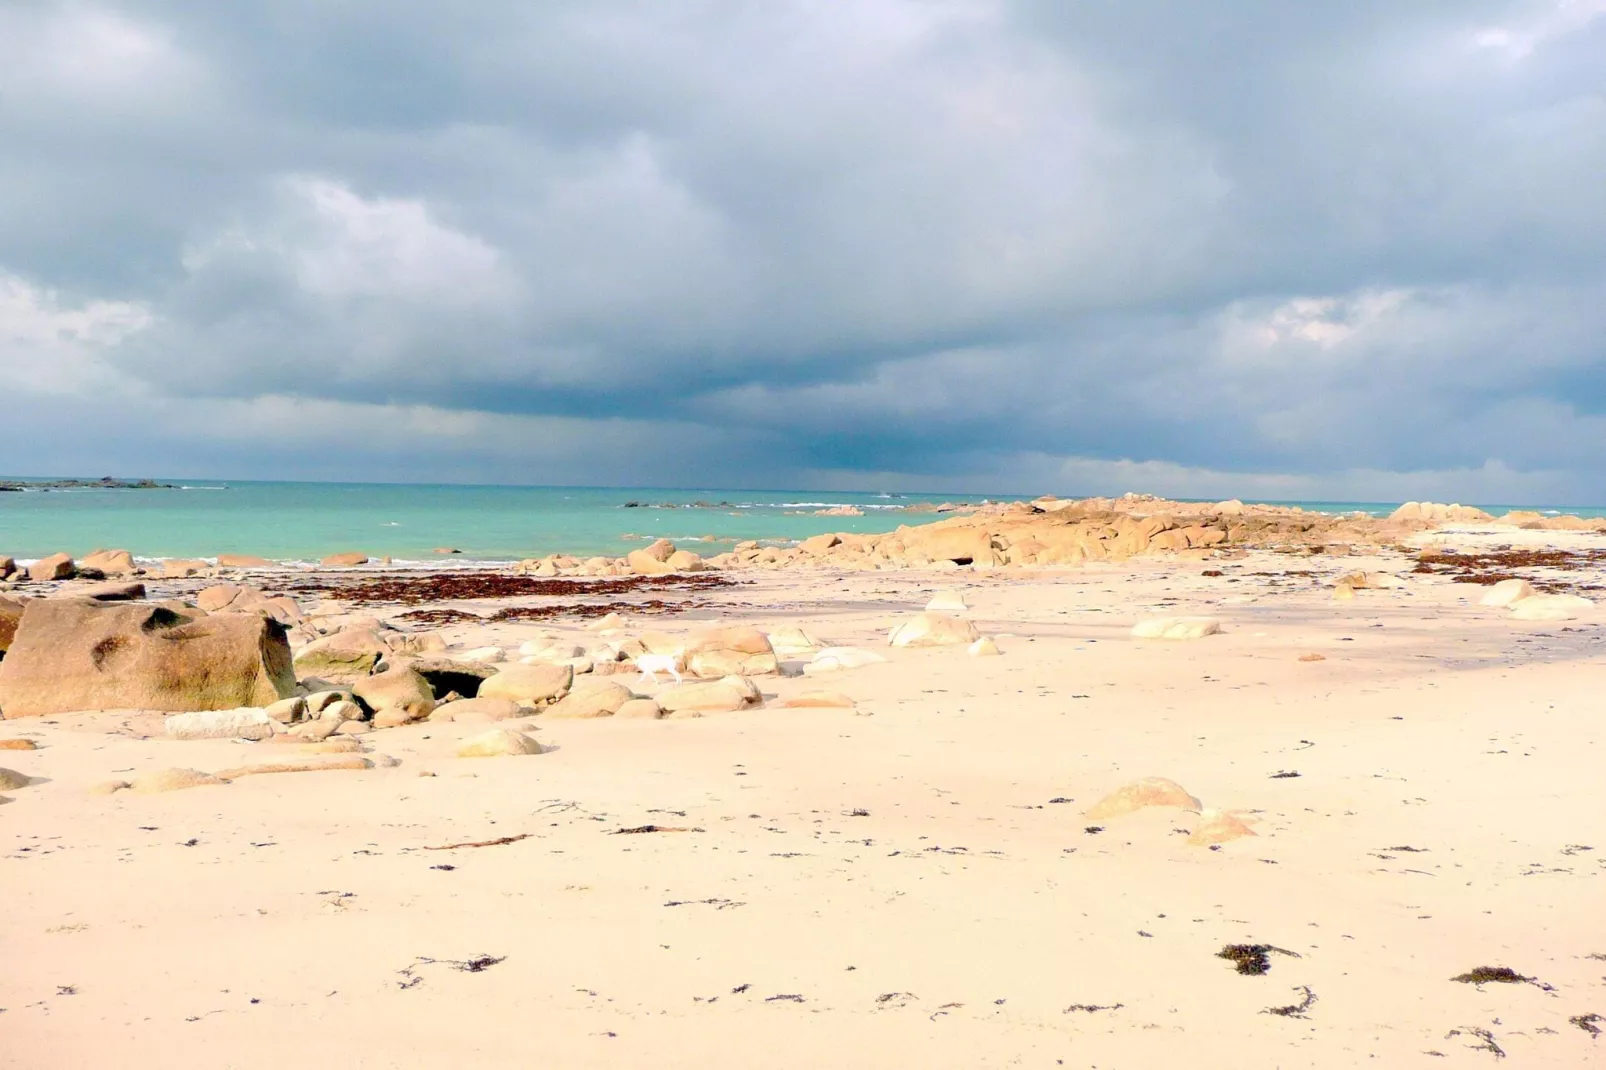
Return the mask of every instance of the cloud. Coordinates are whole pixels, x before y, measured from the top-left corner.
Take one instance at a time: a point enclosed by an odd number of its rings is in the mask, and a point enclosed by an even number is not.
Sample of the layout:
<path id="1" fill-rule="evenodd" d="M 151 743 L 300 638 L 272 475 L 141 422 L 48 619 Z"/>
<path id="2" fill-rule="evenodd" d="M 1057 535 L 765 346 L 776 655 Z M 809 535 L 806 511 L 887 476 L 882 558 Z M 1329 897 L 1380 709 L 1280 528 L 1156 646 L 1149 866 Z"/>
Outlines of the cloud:
<path id="1" fill-rule="evenodd" d="M 73 1 L 0 12 L 0 326 L 0 353 L 11 377 L 51 362 L 164 416 L 141 434 L 71 391 L 58 390 L 32 432 L 0 426 L 0 447 L 37 471 L 185 463 L 172 474 L 621 482 L 946 486 L 974 490 L 1143 489 L 1144 478 L 1173 492 L 1421 497 L 1417 482 L 1450 496 L 1589 496 L 1601 479 L 1606 376 L 1606 184 L 1606 20 L 1600 0 L 1424 0 L 1294 5 L 1254 0 L 1219 11 L 1145 0 L 1110 7 L 1031 0 L 869 0 L 856 4 L 604 1 L 578 6 L 487 3 L 448 18 L 425 5 Z M 47 427 L 77 423 L 71 447 Z"/>

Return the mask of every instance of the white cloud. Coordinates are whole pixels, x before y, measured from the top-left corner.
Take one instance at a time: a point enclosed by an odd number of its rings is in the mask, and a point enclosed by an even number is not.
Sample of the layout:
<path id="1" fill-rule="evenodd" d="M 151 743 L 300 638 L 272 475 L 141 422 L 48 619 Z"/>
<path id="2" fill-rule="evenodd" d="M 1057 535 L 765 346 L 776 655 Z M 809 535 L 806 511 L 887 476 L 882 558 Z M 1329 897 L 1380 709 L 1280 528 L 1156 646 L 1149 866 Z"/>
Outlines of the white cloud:
<path id="1" fill-rule="evenodd" d="M 75 304 L 18 276 L 0 271 L 0 378 L 25 394 L 62 395 L 131 388 L 134 384 L 108 364 L 109 353 L 127 339 L 149 328 L 156 318 L 148 307 L 138 302 L 95 300 Z"/>

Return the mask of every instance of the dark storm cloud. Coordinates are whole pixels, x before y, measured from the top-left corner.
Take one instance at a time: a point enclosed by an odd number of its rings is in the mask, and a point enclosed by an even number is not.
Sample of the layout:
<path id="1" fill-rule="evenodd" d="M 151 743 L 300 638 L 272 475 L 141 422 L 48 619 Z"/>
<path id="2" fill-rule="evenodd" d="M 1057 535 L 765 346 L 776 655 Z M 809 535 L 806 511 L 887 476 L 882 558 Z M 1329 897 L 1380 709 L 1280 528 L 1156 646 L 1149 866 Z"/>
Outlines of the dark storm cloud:
<path id="1" fill-rule="evenodd" d="M 605 2 L 581 4 L 243 3 L 128 2 L 18 5 L 0 17 L 0 363 L 31 384 L 37 411 L 78 429 L 70 446 L 11 422 L 0 445 L 42 471 L 77 457 L 228 465 L 216 474 L 349 474 L 530 480 L 873 484 L 893 476 L 998 489 L 1122 489 L 1134 477 L 1210 494 L 1221 484 L 1370 495 L 1417 481 L 1475 498 L 1531 487 L 1585 493 L 1601 475 L 1606 265 L 1606 7 L 1600 0 L 1217 5 L 878 0 L 853 5 Z M 201 413 L 181 435 L 106 416 L 107 391 L 146 411 Z M 228 427 L 265 429 L 253 450 L 238 452 Z M 42 363 L 61 370 L 52 383 L 25 374 Z"/>

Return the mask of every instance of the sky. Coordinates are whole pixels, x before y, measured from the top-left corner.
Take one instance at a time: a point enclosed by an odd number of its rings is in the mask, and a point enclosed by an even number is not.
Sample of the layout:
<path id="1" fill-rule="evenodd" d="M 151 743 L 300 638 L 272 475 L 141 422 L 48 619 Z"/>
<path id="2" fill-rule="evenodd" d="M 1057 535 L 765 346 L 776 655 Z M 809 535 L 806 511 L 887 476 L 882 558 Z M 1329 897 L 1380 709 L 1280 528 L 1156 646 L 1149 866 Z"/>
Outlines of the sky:
<path id="1" fill-rule="evenodd" d="M 1119 4 L 1057 0 L 577 0 L 566 2 L 375 0 L 0 0 L 0 473 L 1086 494 L 1137 491 L 1193 497 L 1606 504 L 1606 0 L 1124 0 Z"/>

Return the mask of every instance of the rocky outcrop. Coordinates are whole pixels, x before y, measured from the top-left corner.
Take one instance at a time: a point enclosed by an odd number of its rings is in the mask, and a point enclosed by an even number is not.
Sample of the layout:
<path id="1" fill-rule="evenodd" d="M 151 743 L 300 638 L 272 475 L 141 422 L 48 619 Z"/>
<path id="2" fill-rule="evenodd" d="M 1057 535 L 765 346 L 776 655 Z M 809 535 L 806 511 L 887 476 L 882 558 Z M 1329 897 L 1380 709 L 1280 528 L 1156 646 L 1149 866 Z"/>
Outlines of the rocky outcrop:
<path id="1" fill-rule="evenodd" d="M 0 666 L 0 713 L 9 718 L 82 710 L 133 708 L 166 711 L 192 711 L 263 707 L 293 694 L 296 686 L 285 629 L 276 622 L 256 615 L 218 615 L 189 619 L 162 606 L 51 598 L 28 602 L 11 646 Z"/>
<path id="2" fill-rule="evenodd" d="M 320 562 L 323 566 L 332 567 L 353 567 L 368 564 L 370 559 L 367 555 L 361 552 L 343 552 L 324 557 Z"/>
<path id="3" fill-rule="evenodd" d="M 172 739 L 183 740 L 238 738 L 253 740 L 267 739 L 277 732 L 277 723 L 264 709 L 245 708 L 228 710 L 201 711 L 177 714 L 166 718 L 165 725 L 166 734 Z"/>
<path id="4" fill-rule="evenodd" d="M 223 553 L 218 555 L 216 560 L 219 567 L 224 568 L 264 568 L 273 566 L 273 562 L 267 559 L 252 555 Z"/>

